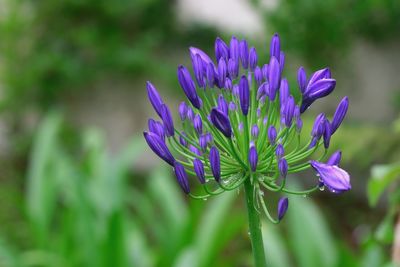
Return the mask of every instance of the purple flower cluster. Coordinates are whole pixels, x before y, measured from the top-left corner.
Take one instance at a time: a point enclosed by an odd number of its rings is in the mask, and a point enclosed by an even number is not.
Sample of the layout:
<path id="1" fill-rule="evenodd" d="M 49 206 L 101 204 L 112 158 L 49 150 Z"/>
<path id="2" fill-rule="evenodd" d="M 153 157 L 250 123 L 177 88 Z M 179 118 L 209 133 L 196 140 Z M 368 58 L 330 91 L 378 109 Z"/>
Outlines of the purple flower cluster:
<path id="1" fill-rule="evenodd" d="M 259 64 L 264 60 L 258 57 L 256 49 L 248 45 L 247 41 L 232 37 L 228 44 L 218 37 L 215 42 L 215 61 L 199 48 L 189 47 L 193 73 L 184 66 L 179 66 L 177 70 L 178 81 L 188 101 L 180 103 L 178 108 L 181 130 L 176 129 L 170 110 L 153 85 L 147 81 L 148 97 L 160 120 L 149 119 L 147 131 L 143 134 L 150 148 L 162 159 L 173 167 L 177 180 L 183 191 L 193 197 L 203 198 L 238 188 L 247 178 L 251 180 L 258 197 L 257 203 L 264 204 L 261 190 L 298 194 L 299 192 L 285 188 L 286 175 L 312 167 L 320 178 L 313 190 L 325 186 L 333 193 L 340 193 L 351 189 L 349 174 L 339 167 L 341 152 L 336 152 L 324 163 L 324 158 L 329 147 L 331 138 L 342 122 L 348 109 L 349 102 L 347 96 L 341 100 L 331 120 L 323 113 L 316 116 L 308 144 L 301 144 L 300 137 L 303 130 L 302 114 L 309 109 L 313 102 L 330 94 L 336 86 L 336 81 L 328 68 L 316 71 L 308 77 L 304 68 L 300 67 L 297 74 L 297 80 L 301 98 L 295 98 L 287 80 L 284 76 L 285 55 L 281 50 L 280 37 L 275 33 L 270 44 L 270 55 L 267 63 Z M 206 194 L 198 196 L 191 193 L 188 174 L 197 177 Z M 288 198 L 282 198 L 278 204 L 278 221 L 282 219 L 288 207 Z M 319 160 L 309 160 L 321 147 L 325 154 Z"/>

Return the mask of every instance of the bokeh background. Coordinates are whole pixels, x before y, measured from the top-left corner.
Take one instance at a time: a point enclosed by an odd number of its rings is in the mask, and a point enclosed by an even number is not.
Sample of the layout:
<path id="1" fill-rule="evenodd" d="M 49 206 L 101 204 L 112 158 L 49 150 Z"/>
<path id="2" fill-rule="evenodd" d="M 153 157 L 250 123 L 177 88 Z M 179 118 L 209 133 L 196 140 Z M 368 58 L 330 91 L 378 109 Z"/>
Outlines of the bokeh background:
<path id="1" fill-rule="evenodd" d="M 248 40 L 258 49 L 262 62 L 266 62 L 269 41 L 274 31 L 280 34 L 287 60 L 285 74 L 295 89 L 296 69 L 303 64 L 309 72 L 329 66 L 337 80 L 337 88 L 330 97 L 318 101 L 308 113 L 305 124 L 309 128 L 315 115 L 322 111 L 332 115 L 342 96 L 349 95 L 351 105 L 345 123 L 333 138 L 331 152 L 338 148 L 343 150 L 343 167 L 351 172 L 353 190 L 340 196 L 321 191 L 308 197 L 291 197 L 288 214 L 279 226 L 263 223 L 267 260 L 271 267 L 333 267 L 352 266 L 369 267 L 394 266 L 391 261 L 396 261 L 396 227 L 400 195 L 397 184 L 400 156 L 400 4 L 398 0 L 144 0 L 0 0 L 0 267 L 44 266 L 69 267 L 114 266 L 161 267 L 252 266 L 251 249 L 247 233 L 246 213 L 241 191 L 204 201 L 188 199 L 179 189 L 170 169 L 152 154 L 145 145 L 142 135 L 149 117 L 155 115 L 147 101 L 145 81 L 150 80 L 156 85 L 166 102 L 175 107 L 184 97 L 177 82 L 176 71 L 178 64 L 190 64 L 188 46 L 195 46 L 212 53 L 215 39 L 218 35 L 228 41 L 232 34 Z M 290 177 L 299 188 L 312 184 L 315 178 L 312 172 Z M 277 202 L 272 195 L 269 203 L 273 207 Z"/>

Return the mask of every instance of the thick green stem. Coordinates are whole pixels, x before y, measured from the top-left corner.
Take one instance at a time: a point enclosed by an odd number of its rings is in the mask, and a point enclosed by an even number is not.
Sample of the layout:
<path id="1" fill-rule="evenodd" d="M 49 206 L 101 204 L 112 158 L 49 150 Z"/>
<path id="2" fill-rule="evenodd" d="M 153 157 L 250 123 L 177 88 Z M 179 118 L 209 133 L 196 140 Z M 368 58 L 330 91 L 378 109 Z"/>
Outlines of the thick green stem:
<path id="1" fill-rule="evenodd" d="M 266 267 L 266 261 L 263 243 L 261 228 L 261 223 L 259 214 L 255 208 L 254 197 L 254 188 L 251 183 L 251 179 L 247 179 L 244 183 L 246 202 L 248 212 L 249 228 L 249 234 L 251 242 L 255 267 Z"/>

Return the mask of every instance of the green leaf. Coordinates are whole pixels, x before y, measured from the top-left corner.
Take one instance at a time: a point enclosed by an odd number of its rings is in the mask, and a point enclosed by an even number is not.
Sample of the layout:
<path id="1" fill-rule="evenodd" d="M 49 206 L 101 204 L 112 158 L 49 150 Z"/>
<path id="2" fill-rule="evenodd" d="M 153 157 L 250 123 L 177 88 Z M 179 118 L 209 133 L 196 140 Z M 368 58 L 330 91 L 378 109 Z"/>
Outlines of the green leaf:
<path id="1" fill-rule="evenodd" d="M 267 262 L 269 267 L 290 267 L 291 265 L 289 260 L 288 249 L 286 246 L 281 233 L 281 225 L 274 225 L 270 223 L 263 222 L 263 229 L 262 227 L 264 245 L 266 257 Z"/>
<path id="2" fill-rule="evenodd" d="M 386 188 L 394 181 L 399 177 L 400 173 L 400 164 L 396 164 L 394 165 L 377 165 L 372 168 L 371 173 L 372 178 L 369 180 L 367 189 L 369 202 L 371 206 L 375 206 L 377 203 L 380 197 Z"/>

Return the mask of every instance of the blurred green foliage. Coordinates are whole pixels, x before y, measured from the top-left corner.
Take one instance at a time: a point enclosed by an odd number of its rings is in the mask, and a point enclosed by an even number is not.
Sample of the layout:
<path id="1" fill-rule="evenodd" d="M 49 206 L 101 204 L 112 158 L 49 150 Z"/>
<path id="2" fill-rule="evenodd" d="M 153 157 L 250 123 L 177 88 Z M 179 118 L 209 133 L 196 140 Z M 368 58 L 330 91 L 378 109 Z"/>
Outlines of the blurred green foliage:
<path id="1" fill-rule="evenodd" d="M 311 0 L 281 0 L 278 4 L 278 8 L 267 12 L 265 18 L 268 24 L 273 30 L 278 32 L 287 45 L 284 48 L 300 55 L 313 66 L 318 67 L 324 66 L 327 61 L 344 56 L 346 49 L 356 40 L 360 38 L 376 41 L 382 41 L 400 37 L 400 2 L 396 0 L 327 0 L 323 1 Z"/>

